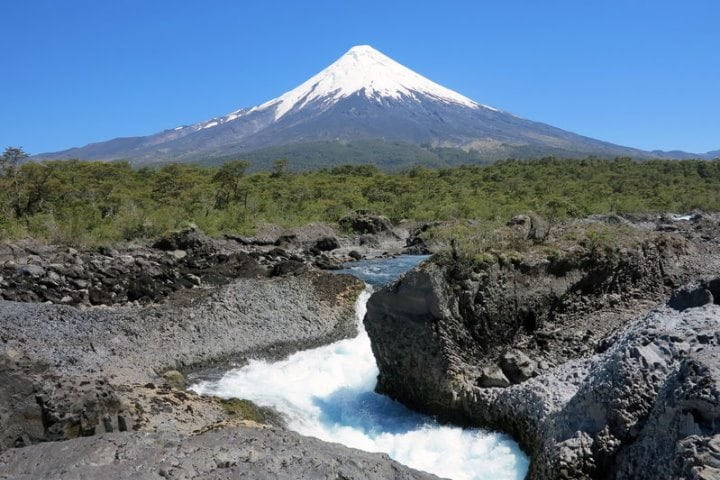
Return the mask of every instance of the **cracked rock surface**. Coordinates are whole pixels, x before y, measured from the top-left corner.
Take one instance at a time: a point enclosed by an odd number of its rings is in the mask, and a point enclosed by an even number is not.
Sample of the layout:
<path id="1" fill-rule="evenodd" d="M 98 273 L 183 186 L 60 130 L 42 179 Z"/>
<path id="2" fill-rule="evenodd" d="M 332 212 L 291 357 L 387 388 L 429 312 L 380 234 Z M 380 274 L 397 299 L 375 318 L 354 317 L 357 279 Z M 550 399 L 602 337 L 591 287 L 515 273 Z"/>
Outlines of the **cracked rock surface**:
<path id="1" fill-rule="evenodd" d="M 431 480 L 439 477 L 404 467 L 383 454 L 364 452 L 306 437 L 278 428 L 253 428 L 240 426 L 189 436 L 169 432 L 149 433 L 105 434 L 66 442 L 46 443 L 8 451 L 0 456 L 0 479 L 7 480 L 153 479 L 171 478 L 176 480 L 247 478 L 262 480 L 333 479 L 376 480 Z"/>

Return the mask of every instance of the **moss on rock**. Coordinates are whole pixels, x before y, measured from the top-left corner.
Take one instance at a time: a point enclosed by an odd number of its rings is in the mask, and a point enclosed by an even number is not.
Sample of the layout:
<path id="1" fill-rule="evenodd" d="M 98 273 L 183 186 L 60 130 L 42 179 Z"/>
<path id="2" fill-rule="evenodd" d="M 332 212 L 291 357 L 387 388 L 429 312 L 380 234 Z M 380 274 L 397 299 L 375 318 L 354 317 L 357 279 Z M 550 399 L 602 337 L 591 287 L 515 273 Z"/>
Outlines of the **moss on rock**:
<path id="1" fill-rule="evenodd" d="M 281 416 L 278 412 L 270 408 L 258 406 L 250 400 L 235 398 L 218 399 L 218 401 L 228 415 L 235 419 L 248 420 L 262 424 L 279 425 L 283 424 Z"/>

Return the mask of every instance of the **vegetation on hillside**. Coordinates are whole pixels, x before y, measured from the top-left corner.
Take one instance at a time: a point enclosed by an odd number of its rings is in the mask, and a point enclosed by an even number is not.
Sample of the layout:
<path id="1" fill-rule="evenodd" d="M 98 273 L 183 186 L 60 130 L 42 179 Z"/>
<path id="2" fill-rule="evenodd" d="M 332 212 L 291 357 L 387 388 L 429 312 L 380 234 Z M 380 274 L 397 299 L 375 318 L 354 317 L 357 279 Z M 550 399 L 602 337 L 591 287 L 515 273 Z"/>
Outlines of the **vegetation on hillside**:
<path id="1" fill-rule="evenodd" d="M 250 172 L 269 170 L 276 158 L 289 159 L 291 171 L 302 171 L 315 170 L 337 166 L 339 158 L 344 165 L 375 165 L 384 171 L 397 172 L 419 165 L 430 168 L 447 168 L 465 165 L 484 165 L 508 158 L 526 159 L 553 156 L 557 158 L 575 158 L 579 155 L 574 151 L 544 146 L 518 146 L 503 144 L 489 150 L 480 151 L 473 149 L 467 151 L 459 148 L 439 147 L 428 144 L 416 145 L 398 141 L 370 139 L 347 141 L 316 141 L 269 147 L 242 154 L 242 158 L 251 162 Z M 184 157 L 183 162 L 193 162 L 208 165 L 218 165 L 235 158 L 235 155 L 204 158 Z M 153 165 L 152 159 L 138 162 L 144 165 Z M 609 154 L 601 158 L 612 158 L 614 154 Z"/>
<path id="2" fill-rule="evenodd" d="M 192 222 L 210 234 L 250 233 L 265 222 L 294 227 L 313 221 L 334 222 L 354 209 L 366 209 L 389 216 L 392 220 L 409 219 L 428 221 L 458 219 L 505 220 L 518 213 L 533 211 L 548 218 L 581 217 L 593 213 L 661 211 L 720 210 L 720 161 L 659 161 L 636 162 L 629 159 L 603 160 L 594 159 L 560 160 L 549 158 L 531 161 L 504 161 L 491 165 L 432 169 L 417 167 L 387 174 L 370 165 L 337 167 L 295 174 L 285 161 L 275 161 L 271 172 L 247 173 L 250 165 L 242 159 L 217 167 L 170 164 L 155 169 L 145 168 L 135 169 L 126 163 L 59 161 L 41 163 L 23 162 L 23 151 L 8 148 L 0 159 L 0 237 L 7 239 L 29 236 L 62 243 L 103 243 L 152 237 Z"/>

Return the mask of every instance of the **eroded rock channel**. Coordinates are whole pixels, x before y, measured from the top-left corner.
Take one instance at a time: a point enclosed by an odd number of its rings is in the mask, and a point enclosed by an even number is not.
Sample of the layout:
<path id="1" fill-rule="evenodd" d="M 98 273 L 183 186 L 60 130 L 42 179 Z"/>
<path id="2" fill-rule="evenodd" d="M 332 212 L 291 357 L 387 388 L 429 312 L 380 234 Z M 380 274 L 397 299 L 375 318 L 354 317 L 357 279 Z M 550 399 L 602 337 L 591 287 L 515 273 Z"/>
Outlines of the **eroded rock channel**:
<path id="1" fill-rule="evenodd" d="M 469 427 L 482 427 L 508 433 L 520 442 L 530 458 L 530 479 L 717 478 L 720 471 L 720 395 L 718 369 L 720 306 L 720 218 L 705 214 L 683 217 L 596 217 L 546 229 L 532 217 L 516 217 L 501 231 L 474 237 L 471 242 L 430 235 L 445 225 L 421 226 L 400 235 L 386 221 L 369 221 L 374 229 L 347 240 L 322 227 L 264 238 L 209 239 L 192 231 L 156 244 L 117 251 L 75 252 L 18 245 L 0 253 L 3 257 L 0 347 L 0 478 L 234 478 L 437 478 L 394 462 L 386 455 L 365 453 L 288 432 L 277 412 L 243 400 L 201 396 L 187 390 L 186 373 L 215 366 L 244 365 L 251 358 L 278 360 L 292 353 L 356 336 L 355 304 L 364 287 L 355 277 L 324 273 L 346 260 L 391 252 L 438 253 L 370 298 L 365 323 L 379 371 L 377 390 L 415 409 Z"/>
<path id="2" fill-rule="evenodd" d="M 612 230 L 625 235 L 607 248 L 591 244 L 563 244 L 563 235 L 552 241 L 530 242 L 525 250 L 512 252 L 496 250 L 468 258 L 460 250 L 437 256 L 371 297 L 365 323 L 380 370 L 379 390 L 417 409 L 465 424 L 489 427 L 511 433 L 531 455 L 529 479 L 590 478 L 606 479 L 719 478 L 717 441 L 720 436 L 719 358 L 720 290 L 717 217 L 680 220 L 672 224 L 641 221 Z M 514 236 L 518 227 L 512 222 L 504 233 Z M 591 222 L 618 223 L 618 219 L 596 218 Z"/>

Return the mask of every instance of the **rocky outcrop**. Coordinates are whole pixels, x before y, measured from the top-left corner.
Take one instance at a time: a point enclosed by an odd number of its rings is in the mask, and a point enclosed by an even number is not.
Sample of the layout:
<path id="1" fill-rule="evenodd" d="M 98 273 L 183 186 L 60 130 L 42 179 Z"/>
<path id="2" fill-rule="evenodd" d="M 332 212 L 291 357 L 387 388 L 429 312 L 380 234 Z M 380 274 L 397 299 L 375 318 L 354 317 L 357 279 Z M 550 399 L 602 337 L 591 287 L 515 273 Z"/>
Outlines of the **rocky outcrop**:
<path id="1" fill-rule="evenodd" d="M 266 225 L 255 237 L 227 236 L 220 238 L 211 238 L 193 226 L 169 234 L 146 245 L 129 244 L 88 249 L 78 249 L 43 244 L 29 240 L 0 244 L 0 299 L 35 303 L 42 302 L 85 307 L 101 305 L 146 305 L 165 301 L 173 293 L 199 287 L 224 285 L 238 278 L 262 278 L 295 274 L 313 267 L 324 270 L 338 270 L 346 262 L 401 253 L 407 231 L 394 228 L 385 217 L 370 216 L 371 220 L 380 223 L 376 233 L 357 234 L 341 237 L 328 225 L 314 224 L 288 229 Z"/>
<path id="2" fill-rule="evenodd" d="M 339 220 L 339 225 L 343 228 L 349 231 L 360 234 L 376 234 L 386 232 L 392 232 L 393 226 L 389 219 L 381 215 L 374 214 L 367 210 L 358 210 L 350 214 L 343 217 Z"/>
<path id="3" fill-rule="evenodd" d="M 353 277 L 307 271 L 296 275 L 276 278 L 238 279 L 224 286 L 186 290 L 163 304 L 140 308 L 133 307 L 95 308 L 83 310 L 68 306 L 0 301 L 0 399 L 0 448 L 26 445 L 40 441 L 64 439 L 112 431 L 161 428 L 175 430 L 182 421 L 162 419 L 158 411 L 173 419 L 173 412 L 190 406 L 187 431 L 223 418 L 221 405 L 199 408 L 206 413 L 194 412 L 194 407 L 172 393 L 167 396 L 145 385 L 181 384 L 182 373 L 198 368 L 243 361 L 247 357 L 277 357 L 302 348 L 309 348 L 350 336 L 356 332 L 354 302 L 363 285 Z"/>
<path id="4" fill-rule="evenodd" d="M 211 480 L 238 478 L 285 480 L 312 478 L 371 480 L 431 480 L 437 477 L 402 466 L 384 454 L 364 452 L 306 437 L 282 429 L 235 427 L 190 436 L 169 432 L 151 433 L 105 434 L 90 438 L 78 439 L 69 443 L 49 443 L 8 451 L 0 456 L 0 479 L 27 480 L 66 480 L 71 478 L 136 479 L 158 479 L 167 478 L 190 480 L 200 478 Z"/>
<path id="5" fill-rule="evenodd" d="M 172 293 L 202 286 L 214 286 L 227 284 L 237 278 L 259 278 L 278 275 L 278 266 L 294 261 L 303 265 L 311 265 L 315 259 L 296 255 L 280 249 L 281 253 L 258 249 L 241 250 L 232 242 L 222 242 L 208 237 L 196 229 L 186 229 L 157 240 L 151 247 L 129 245 L 119 249 L 101 248 L 80 251 L 72 248 L 27 244 L 4 245 L 0 250 L 0 295 L 3 299 L 24 302 L 47 302 L 77 306 L 108 305 L 145 305 L 163 301 Z"/>
<path id="6" fill-rule="evenodd" d="M 371 297 L 365 322 L 380 370 L 378 389 L 415 408 L 460 422 L 494 428 L 514 434 L 532 457 L 529 479 L 581 478 L 713 478 L 717 473 L 716 435 L 720 435 L 720 390 L 719 386 L 720 350 L 715 332 L 720 324 L 720 278 L 697 283 L 675 292 L 666 304 L 651 308 L 685 282 L 720 271 L 716 245 L 695 230 L 687 235 L 653 234 L 634 244 L 613 250 L 587 249 L 541 258 L 531 254 L 468 266 L 459 258 L 437 257 Z"/>

